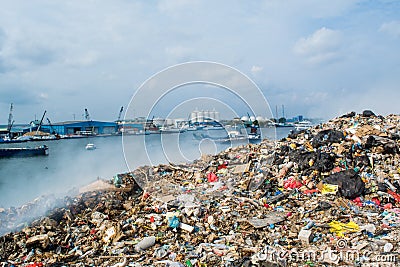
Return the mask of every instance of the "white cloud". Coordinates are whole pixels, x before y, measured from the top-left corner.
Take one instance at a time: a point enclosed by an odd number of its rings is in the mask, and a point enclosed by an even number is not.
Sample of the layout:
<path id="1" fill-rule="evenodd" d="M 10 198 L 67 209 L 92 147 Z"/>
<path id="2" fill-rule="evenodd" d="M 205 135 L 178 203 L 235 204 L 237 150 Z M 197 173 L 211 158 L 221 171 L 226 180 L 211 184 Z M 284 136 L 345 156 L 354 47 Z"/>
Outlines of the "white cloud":
<path id="1" fill-rule="evenodd" d="M 386 33 L 392 36 L 397 38 L 400 37 L 400 21 L 390 21 L 392 22 L 384 23 L 382 24 L 379 30 L 382 32 Z"/>
<path id="2" fill-rule="evenodd" d="M 314 64 L 326 63 L 339 57 L 340 56 L 339 52 L 341 45 L 342 39 L 341 32 L 337 31 L 324 27 L 314 32 L 311 36 L 298 40 L 294 47 L 294 52 L 299 55 L 305 57 L 308 62 Z"/>
<path id="3" fill-rule="evenodd" d="M 180 45 L 175 45 L 177 46 L 170 46 L 165 48 L 165 53 L 166 51 L 167 56 L 174 58 L 175 60 L 179 60 L 186 57 L 190 56 L 191 52 L 192 54 L 192 50 L 191 48 Z"/>
<path id="4" fill-rule="evenodd" d="M 270 104 L 284 104 L 289 109 L 295 106 L 298 113 L 306 113 L 310 110 L 320 110 L 328 114 L 336 114 L 338 110 L 350 110 L 355 101 L 343 101 L 352 94 L 365 94 L 361 107 L 372 93 L 365 91 L 365 86 L 378 81 L 383 84 L 390 78 L 394 84 L 400 84 L 398 43 L 371 29 L 378 29 L 383 33 L 399 38 L 399 19 L 400 1 L 385 1 L 345 0 L 304 0 L 300 1 L 274 0 L 244 2 L 223 0 L 219 1 L 178 0 L 101 2 L 95 1 L 65 1 L 41 0 L 40 4 L 30 1 L 17 0 L 4 2 L 0 12 L 0 85 L 1 101 L 16 103 L 23 94 L 13 90 L 4 95 L 5 88 L 22 88 L 32 94 L 20 101 L 17 108 L 22 112 L 18 119 L 21 123 L 29 119 L 34 105 L 40 111 L 49 102 L 58 109 L 54 120 L 64 120 L 63 115 L 79 111 L 91 103 L 90 109 L 100 119 L 115 119 L 106 107 L 120 107 L 147 78 L 166 67 L 189 60 L 213 61 L 230 65 L 256 80 L 268 98 L 280 100 Z M 209 77 L 218 77 L 234 86 L 241 86 L 241 81 L 227 77 L 222 73 L 211 73 Z M 349 92 L 338 101 L 328 100 L 332 96 L 338 96 L 337 88 L 349 88 Z M 49 92 L 51 101 L 38 101 L 41 92 Z M 382 87 L 383 95 L 392 95 L 395 87 Z M 0 114 L 7 113 L 8 105 L 0 106 Z M 39 104 L 26 105 L 31 99 L 36 99 Z M 280 88 L 281 93 L 270 88 Z M 295 96 L 291 103 L 288 96 Z M 113 97 L 107 94 L 111 89 Z"/>
<path id="5" fill-rule="evenodd" d="M 39 94 L 39 99 L 44 100 L 48 100 L 49 97 L 47 93 L 43 93 L 43 92 Z"/>
<path id="6" fill-rule="evenodd" d="M 87 67 L 95 64 L 99 58 L 99 56 L 97 52 L 95 51 L 88 51 L 84 54 L 80 55 L 74 55 L 70 57 L 65 58 L 65 60 L 64 61 L 67 66 L 78 67 Z"/>
<path id="7" fill-rule="evenodd" d="M 176 16 L 180 15 L 184 12 L 188 12 L 188 9 L 192 8 L 197 6 L 199 2 L 198 0 L 173 0 L 175 1 L 167 0 L 162 0 L 158 2 L 158 7 L 161 12 L 164 13 L 174 16 Z"/>
<path id="8" fill-rule="evenodd" d="M 251 69 L 251 72 L 254 74 L 261 72 L 263 69 L 263 67 L 259 66 L 257 66 L 253 65 Z"/>

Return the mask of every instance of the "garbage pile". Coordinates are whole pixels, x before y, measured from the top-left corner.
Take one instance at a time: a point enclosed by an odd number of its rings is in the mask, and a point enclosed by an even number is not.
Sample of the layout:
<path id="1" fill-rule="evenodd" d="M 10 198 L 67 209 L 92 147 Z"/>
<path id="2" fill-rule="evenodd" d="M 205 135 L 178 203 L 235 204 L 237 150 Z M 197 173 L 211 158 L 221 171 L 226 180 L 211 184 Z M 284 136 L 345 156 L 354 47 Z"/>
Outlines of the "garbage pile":
<path id="1" fill-rule="evenodd" d="M 276 142 L 265 140 L 260 144 L 250 144 L 228 149 L 214 156 L 206 155 L 190 164 L 174 165 L 144 166 L 130 173 L 116 175 L 113 179 L 88 186 L 61 208 L 54 209 L 17 232 L 3 235 L 0 239 L 0 261 L 5 266 L 209 266 L 378 266 L 399 266 L 400 212 L 400 167 L 399 163 L 400 115 L 378 116 L 366 110 L 361 114 L 350 113 L 307 130 L 291 134 L 286 138 Z"/>

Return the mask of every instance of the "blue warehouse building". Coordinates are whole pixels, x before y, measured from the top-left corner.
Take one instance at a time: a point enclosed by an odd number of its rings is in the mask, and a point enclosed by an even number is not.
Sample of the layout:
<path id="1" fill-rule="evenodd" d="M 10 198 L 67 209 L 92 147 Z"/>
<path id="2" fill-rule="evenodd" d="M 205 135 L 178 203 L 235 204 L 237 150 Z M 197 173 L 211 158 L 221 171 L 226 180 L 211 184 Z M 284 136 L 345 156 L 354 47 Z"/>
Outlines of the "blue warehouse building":
<path id="1" fill-rule="evenodd" d="M 114 134 L 118 132 L 118 124 L 115 122 L 91 121 L 68 121 L 64 122 L 59 122 L 51 124 L 45 124 L 41 126 L 41 131 L 49 132 L 51 133 L 55 132 L 61 135 L 69 135 L 78 134 L 86 132 L 92 132 L 96 134 Z"/>

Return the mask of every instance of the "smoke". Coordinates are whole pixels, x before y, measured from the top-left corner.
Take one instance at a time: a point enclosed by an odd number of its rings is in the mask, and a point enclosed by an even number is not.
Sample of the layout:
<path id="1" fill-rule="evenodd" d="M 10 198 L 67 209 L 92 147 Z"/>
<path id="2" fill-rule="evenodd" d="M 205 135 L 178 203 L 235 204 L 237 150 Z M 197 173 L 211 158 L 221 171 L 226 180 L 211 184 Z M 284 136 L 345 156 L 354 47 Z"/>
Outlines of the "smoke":
<path id="1" fill-rule="evenodd" d="M 49 148 L 49 155 L 36 157 L 0 159 L 0 234 L 15 230 L 52 209 L 65 206 L 64 197 L 73 195 L 77 189 L 94 181 L 98 178 L 109 180 L 118 173 L 124 173 L 129 171 L 125 162 L 125 156 L 122 146 L 121 137 L 108 137 L 84 138 L 49 141 L 45 143 Z M 144 147 L 144 136 L 126 136 L 125 144 L 129 144 L 131 151 L 126 151 L 130 166 L 134 168 L 143 165 L 149 164 Z M 176 155 L 168 155 L 172 157 L 167 159 L 161 151 L 160 135 L 151 135 L 153 139 L 147 152 L 157 155 L 153 159 L 156 164 L 180 160 Z M 197 150 L 196 143 L 192 143 L 192 138 L 187 137 L 181 145 L 187 149 Z M 16 144 L 12 146 L 38 146 L 45 142 L 32 142 L 23 144 Z M 85 149 L 86 143 L 94 143 L 98 149 L 90 151 Z M 169 135 L 165 137 L 174 139 L 178 136 Z M 192 157 L 196 157 L 195 153 L 191 153 Z"/>

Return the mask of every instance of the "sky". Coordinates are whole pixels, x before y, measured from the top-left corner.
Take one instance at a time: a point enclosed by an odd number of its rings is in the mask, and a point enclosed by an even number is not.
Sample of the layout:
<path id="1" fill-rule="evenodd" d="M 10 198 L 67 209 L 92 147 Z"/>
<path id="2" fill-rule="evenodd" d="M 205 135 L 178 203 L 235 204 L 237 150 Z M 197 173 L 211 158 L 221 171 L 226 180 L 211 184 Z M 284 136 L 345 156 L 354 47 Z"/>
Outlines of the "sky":
<path id="1" fill-rule="evenodd" d="M 18 123 L 28 123 L 35 118 L 40 118 L 45 109 L 51 121 L 62 121 L 83 118 L 84 108 L 88 109 L 92 120 L 116 120 L 121 106 L 133 110 L 135 115 L 143 115 L 140 101 L 133 107 L 128 106 L 135 94 L 151 77 L 174 65 L 195 61 L 214 62 L 231 67 L 253 81 L 261 91 L 268 103 L 265 109 L 271 109 L 275 114 L 275 107 L 285 106 L 285 115 L 289 117 L 301 114 L 307 117 L 330 118 L 352 111 L 361 112 L 366 108 L 383 115 L 398 113 L 400 75 L 400 1 L 394 0 L 359 1 L 355 0 L 292 0 L 239 1 L 161 0 L 157 1 L 121 0 L 108 1 L 0 0 L 1 5 L 0 14 L 0 124 L 7 123 L 10 102 L 14 104 L 14 120 Z M 186 91 L 165 97 L 162 106 L 153 113 L 157 116 L 167 116 L 178 105 L 199 96 L 217 98 L 225 107 L 236 105 L 237 100 L 220 92 L 217 86 L 205 85 L 188 86 Z M 208 108 L 200 102 L 193 103 L 181 111 L 183 116 L 195 108 Z M 246 115 L 246 108 L 238 108 L 237 115 Z M 146 94 L 152 95 L 160 93 L 147 88 Z"/>

